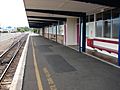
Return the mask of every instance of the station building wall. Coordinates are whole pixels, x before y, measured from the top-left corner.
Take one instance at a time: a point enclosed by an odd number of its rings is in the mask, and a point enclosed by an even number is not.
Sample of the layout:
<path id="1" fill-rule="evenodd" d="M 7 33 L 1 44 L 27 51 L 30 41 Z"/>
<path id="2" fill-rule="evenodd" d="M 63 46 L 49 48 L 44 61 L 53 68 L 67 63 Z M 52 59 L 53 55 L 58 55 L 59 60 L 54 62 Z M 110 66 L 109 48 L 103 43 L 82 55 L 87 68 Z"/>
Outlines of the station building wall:
<path id="1" fill-rule="evenodd" d="M 120 12 L 120 9 L 116 9 L 118 8 L 114 9 L 113 9 L 98 13 L 92 14 L 94 15 L 89 15 L 87 16 L 86 31 L 86 35 L 88 40 L 87 41 L 87 46 L 93 47 L 91 46 L 94 45 L 104 48 L 106 48 L 102 50 L 105 51 L 106 51 L 110 53 L 110 54 L 112 53 L 116 54 L 115 57 L 117 57 L 118 47 L 118 40 L 119 34 L 120 20 L 119 16 Z M 93 41 L 88 41 L 91 39 Z M 91 43 L 92 45 L 89 44 Z M 114 43 L 111 43 L 112 42 Z"/>

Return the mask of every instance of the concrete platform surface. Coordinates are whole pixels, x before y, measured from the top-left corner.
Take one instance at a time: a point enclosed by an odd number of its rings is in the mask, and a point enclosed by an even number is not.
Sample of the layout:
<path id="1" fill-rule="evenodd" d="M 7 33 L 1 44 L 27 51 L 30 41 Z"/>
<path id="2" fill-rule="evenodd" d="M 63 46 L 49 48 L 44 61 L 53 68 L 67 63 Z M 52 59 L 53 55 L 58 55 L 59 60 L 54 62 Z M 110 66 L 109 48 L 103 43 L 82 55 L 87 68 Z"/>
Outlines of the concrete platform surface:
<path id="1" fill-rule="evenodd" d="M 120 90 L 120 69 L 116 68 L 112 66 L 102 62 L 96 59 L 86 55 L 82 53 L 80 53 L 74 50 L 62 45 L 49 40 L 39 36 L 34 36 L 30 37 L 28 49 L 26 65 L 24 79 L 22 90 L 116 90 Z M 40 79 L 42 84 L 40 84 L 39 78 Z"/>

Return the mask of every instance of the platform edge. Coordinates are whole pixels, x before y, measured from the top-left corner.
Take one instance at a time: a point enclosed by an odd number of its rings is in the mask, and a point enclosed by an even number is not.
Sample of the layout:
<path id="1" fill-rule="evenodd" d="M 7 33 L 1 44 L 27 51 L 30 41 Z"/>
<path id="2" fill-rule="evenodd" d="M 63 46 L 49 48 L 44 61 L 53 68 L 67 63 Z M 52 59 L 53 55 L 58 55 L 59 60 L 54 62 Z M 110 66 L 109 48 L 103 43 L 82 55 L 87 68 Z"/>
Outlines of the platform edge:
<path id="1" fill-rule="evenodd" d="M 28 48 L 29 40 L 30 35 L 29 34 L 23 50 L 22 54 L 20 58 L 20 61 L 19 62 L 15 73 L 13 79 L 9 90 L 21 90 L 22 88 L 23 79 L 25 67 L 26 61 L 27 52 Z"/>

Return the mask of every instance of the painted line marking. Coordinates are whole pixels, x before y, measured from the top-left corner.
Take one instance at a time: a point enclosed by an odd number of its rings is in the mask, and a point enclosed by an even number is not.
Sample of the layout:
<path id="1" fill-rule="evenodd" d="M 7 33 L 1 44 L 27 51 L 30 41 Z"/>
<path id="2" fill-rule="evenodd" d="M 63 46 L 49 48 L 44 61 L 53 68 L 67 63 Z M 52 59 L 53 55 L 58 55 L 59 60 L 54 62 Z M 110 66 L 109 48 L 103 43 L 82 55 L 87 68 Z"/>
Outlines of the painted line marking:
<path id="1" fill-rule="evenodd" d="M 116 68 L 119 68 L 120 70 L 120 66 L 118 66 L 116 65 L 106 61 L 94 56 L 83 52 L 82 53 L 86 55 L 94 58 L 100 61 L 112 66 Z"/>
<path id="2" fill-rule="evenodd" d="M 87 53 L 81 52 L 86 55 L 94 58 L 100 61 L 112 66 L 116 68 L 119 68 L 120 70 L 120 66 L 114 64 L 106 61 L 97 57 L 94 56 Z M 68 46 L 70 48 L 76 51 L 79 51 L 75 49 Z"/>
<path id="3" fill-rule="evenodd" d="M 39 71 L 36 58 L 35 54 L 34 43 L 33 45 L 33 40 L 31 38 L 33 52 L 33 59 L 35 71 L 37 82 L 38 88 L 39 90 L 43 90 L 42 82 L 41 79 L 41 75 Z"/>
<path id="4" fill-rule="evenodd" d="M 43 70 L 46 76 L 49 86 L 50 86 L 50 90 L 57 90 L 56 86 L 51 76 L 51 75 L 46 67 L 44 67 Z"/>

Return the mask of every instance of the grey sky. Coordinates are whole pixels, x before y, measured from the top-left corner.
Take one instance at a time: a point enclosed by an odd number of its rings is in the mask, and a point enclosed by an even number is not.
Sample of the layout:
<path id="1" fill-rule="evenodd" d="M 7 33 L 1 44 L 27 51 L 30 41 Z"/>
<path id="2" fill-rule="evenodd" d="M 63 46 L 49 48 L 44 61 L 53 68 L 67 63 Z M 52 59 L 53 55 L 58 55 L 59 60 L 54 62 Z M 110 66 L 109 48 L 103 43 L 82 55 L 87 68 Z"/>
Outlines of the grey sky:
<path id="1" fill-rule="evenodd" d="M 25 11 L 24 7 L 23 0 L 0 0 L 0 26 L 13 26 L 17 27 L 22 26 L 28 26 L 28 24 Z"/>

